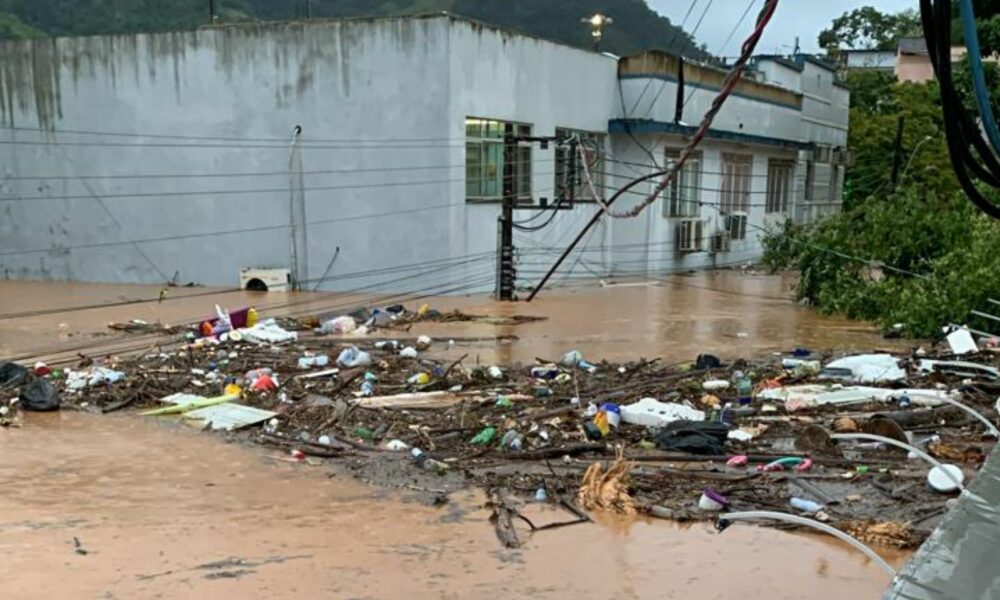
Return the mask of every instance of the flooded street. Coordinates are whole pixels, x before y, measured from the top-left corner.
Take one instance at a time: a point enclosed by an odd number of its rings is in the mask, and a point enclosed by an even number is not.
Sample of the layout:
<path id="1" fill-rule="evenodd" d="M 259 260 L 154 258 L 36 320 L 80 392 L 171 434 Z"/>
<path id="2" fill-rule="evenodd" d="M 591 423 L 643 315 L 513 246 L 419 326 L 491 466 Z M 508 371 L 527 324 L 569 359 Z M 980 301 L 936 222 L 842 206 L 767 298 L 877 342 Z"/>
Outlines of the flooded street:
<path id="1" fill-rule="evenodd" d="M 286 463 L 264 450 L 244 448 L 189 429 L 150 423 L 138 417 L 65 413 L 30 416 L 24 428 L 0 430 L 0 549 L 5 561 L 4 597 L 23 599 L 84 598 L 372 598 L 387 599 L 492 597 L 554 599 L 589 597 L 622 599 L 689 598 L 794 599 L 807 594 L 814 600 L 876 597 L 888 582 L 885 575 L 855 550 L 824 537 L 791 534 L 749 526 L 734 526 L 720 536 L 701 523 L 684 529 L 664 522 L 614 520 L 536 533 L 520 551 L 500 549 L 478 494 L 459 495 L 440 509 L 408 501 L 406 491 L 389 493 L 329 474 L 329 468 Z M 528 512 L 537 523 L 566 519 L 565 514 L 539 510 Z M 881 552 L 898 566 L 904 557 L 882 548 Z"/>
<path id="2" fill-rule="evenodd" d="M 876 597 L 889 583 L 883 572 L 851 548 L 829 538 L 737 525 L 719 535 L 704 523 L 683 527 L 661 521 L 611 519 L 523 536 L 528 542 L 519 551 L 501 549 L 480 493 L 454 494 L 445 506 L 433 508 L 416 501 L 413 491 L 369 487 L 320 464 L 291 463 L 274 451 L 233 443 L 184 427 L 123 415 L 94 416 L 65 410 L 55 414 L 28 414 L 24 428 L 0 429 L 0 550 L 5 558 L 4 596 L 12 598 L 452 598 L 740 598 L 746 600 L 801 598 L 805 589 L 812 600 Z M 408 335 L 425 334 L 459 341 L 447 354 L 468 353 L 482 362 L 524 362 L 576 348 L 595 360 L 661 356 L 668 361 L 692 360 L 701 351 L 735 358 L 795 347 L 869 349 L 887 343 L 863 324 L 821 317 L 792 303 L 789 278 L 717 273 L 675 278 L 659 283 L 554 290 L 531 304 L 503 304 L 480 298 L 433 299 L 434 308 L 491 316 L 532 315 L 548 319 L 515 326 L 476 321 L 464 323 L 418 323 Z M 168 338 L 110 333 L 105 324 L 133 319 L 176 324 L 207 317 L 216 301 L 232 308 L 254 304 L 264 316 L 338 311 L 364 299 L 319 294 L 265 295 L 176 288 L 160 303 L 156 286 L 116 286 L 5 282 L 0 285 L 0 355 L 25 359 L 41 355 L 68 362 L 80 351 L 91 355 L 150 347 Z M 566 520 L 565 513 L 539 507 L 525 510 L 538 523 Z M 908 554 L 881 548 L 880 553 L 899 567 Z M 53 312 L 60 307 L 105 305 L 83 311 Z M 517 341 L 496 341 L 497 336 L 517 336 Z"/>
<path id="3" fill-rule="evenodd" d="M 410 333 L 460 341 L 453 354 L 466 353 L 484 363 L 532 362 L 537 356 L 552 357 L 574 348 L 595 359 L 629 360 L 641 357 L 659 357 L 668 362 L 692 360 L 699 353 L 710 352 L 730 359 L 805 346 L 817 350 L 866 350 L 893 345 L 864 323 L 822 316 L 793 302 L 792 276 L 747 275 L 736 272 L 714 272 L 672 277 L 656 282 L 628 283 L 603 287 L 596 284 L 549 290 L 531 303 L 500 303 L 484 297 L 438 298 L 408 302 L 412 308 L 423 301 L 443 312 L 458 308 L 471 314 L 495 316 L 528 315 L 546 317 L 541 321 L 513 326 L 482 322 L 417 324 Z M 336 315 L 359 306 L 385 306 L 378 298 L 319 293 L 261 294 L 194 288 L 171 288 L 161 303 L 159 286 L 90 285 L 7 281 L 0 284 L 0 352 L 9 357 L 73 361 L 83 346 L 89 355 L 153 347 L 160 338 L 156 336 L 126 336 L 107 329 L 107 323 L 136 319 L 173 325 L 193 322 L 213 315 L 216 302 L 230 309 L 254 305 L 266 316 L 326 313 Z M 497 336 L 517 336 L 517 342 L 495 341 Z M 54 311 L 69 306 L 88 308 L 81 311 Z"/>

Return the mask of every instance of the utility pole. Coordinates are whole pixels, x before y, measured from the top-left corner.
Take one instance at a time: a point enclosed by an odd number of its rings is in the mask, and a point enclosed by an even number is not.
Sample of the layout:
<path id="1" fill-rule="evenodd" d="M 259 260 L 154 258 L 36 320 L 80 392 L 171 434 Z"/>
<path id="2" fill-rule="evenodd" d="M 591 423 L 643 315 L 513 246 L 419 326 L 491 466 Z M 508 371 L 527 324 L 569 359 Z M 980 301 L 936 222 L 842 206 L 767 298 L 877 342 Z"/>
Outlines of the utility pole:
<path id="1" fill-rule="evenodd" d="M 496 297 L 502 301 L 513 301 L 515 282 L 513 236 L 513 213 L 514 209 L 516 184 L 515 179 L 516 141 L 512 131 L 506 131 L 504 139 L 502 201 L 502 211 L 498 222 L 500 239 L 498 258 L 498 281 Z"/>
<path id="2" fill-rule="evenodd" d="M 905 122 L 905 116 L 899 115 L 897 129 L 894 145 L 893 159 L 891 177 L 891 183 L 894 190 L 898 182 L 899 175 L 902 158 L 902 145 Z"/>
<path id="3" fill-rule="evenodd" d="M 570 154 L 568 164 L 568 181 L 567 200 L 571 207 L 575 201 L 575 195 L 577 184 L 577 160 L 579 139 L 575 136 L 570 141 Z"/>
<path id="4" fill-rule="evenodd" d="M 305 0 L 305 15 L 307 20 L 311 19 L 311 0 Z"/>
<path id="5" fill-rule="evenodd" d="M 208 4 L 209 8 L 210 24 L 214 24 L 217 20 L 216 9 L 216 0 L 209 0 Z"/>

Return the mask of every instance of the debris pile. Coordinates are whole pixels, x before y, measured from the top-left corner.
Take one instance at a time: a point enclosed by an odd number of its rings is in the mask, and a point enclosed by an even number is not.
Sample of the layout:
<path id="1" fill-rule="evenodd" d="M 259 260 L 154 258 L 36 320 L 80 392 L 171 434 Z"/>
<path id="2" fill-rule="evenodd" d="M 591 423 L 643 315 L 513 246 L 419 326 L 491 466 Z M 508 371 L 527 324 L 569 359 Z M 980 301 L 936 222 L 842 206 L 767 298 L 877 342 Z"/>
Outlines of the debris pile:
<path id="1" fill-rule="evenodd" d="M 177 346 L 31 377 L 51 387 L 73 408 L 105 412 L 131 407 L 150 415 L 174 415 L 246 441 L 280 449 L 291 460 L 320 457 L 366 481 L 425 492 L 437 503 L 461 487 L 478 486 L 492 493 L 496 522 L 506 528 L 518 514 L 512 502 L 557 502 L 587 522 L 573 498 L 585 509 L 647 514 L 679 521 L 716 519 L 720 510 L 777 510 L 806 515 L 871 540 L 903 547 L 918 545 L 936 525 L 961 483 L 920 458 L 925 454 L 970 479 L 995 443 L 1000 372 L 992 351 L 963 352 L 961 362 L 948 347 L 904 357 L 880 354 L 834 357 L 813 355 L 807 349 L 728 364 L 707 353 L 685 365 L 663 365 L 656 359 L 625 363 L 590 362 L 578 351 L 530 365 L 488 365 L 458 354 L 462 346 L 421 337 L 389 336 L 398 324 L 425 318 L 450 318 L 423 307 L 414 312 L 391 306 L 383 310 L 292 323 L 258 319 L 255 311 L 237 320 L 223 311 L 182 338 Z M 846 439 L 873 435 L 914 447 L 909 452 L 882 441 Z"/>

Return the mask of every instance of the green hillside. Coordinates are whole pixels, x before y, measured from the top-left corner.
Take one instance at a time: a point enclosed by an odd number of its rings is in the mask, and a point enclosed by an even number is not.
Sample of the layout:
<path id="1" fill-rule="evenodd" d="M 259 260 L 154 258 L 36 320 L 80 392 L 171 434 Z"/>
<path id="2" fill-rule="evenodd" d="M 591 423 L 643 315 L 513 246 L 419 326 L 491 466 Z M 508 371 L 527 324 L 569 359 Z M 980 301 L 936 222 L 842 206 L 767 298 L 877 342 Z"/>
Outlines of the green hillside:
<path id="1" fill-rule="evenodd" d="M 614 22 L 606 31 L 602 49 L 619 54 L 627 54 L 650 48 L 668 49 L 703 58 L 707 56 L 686 33 L 680 32 L 670 21 L 651 10 L 644 0 L 307 0 L 215 0 L 222 22 L 253 20 L 284 20 L 305 18 L 307 11 L 314 18 L 326 18 L 394 15 L 446 11 L 468 16 L 491 24 L 582 47 L 591 47 L 590 30 L 580 19 L 598 12 L 611 16 Z M 194 28 L 208 23 L 209 0 L 0 0 L 0 38 L 20 38 L 44 35 L 83 35 L 158 31 Z"/>

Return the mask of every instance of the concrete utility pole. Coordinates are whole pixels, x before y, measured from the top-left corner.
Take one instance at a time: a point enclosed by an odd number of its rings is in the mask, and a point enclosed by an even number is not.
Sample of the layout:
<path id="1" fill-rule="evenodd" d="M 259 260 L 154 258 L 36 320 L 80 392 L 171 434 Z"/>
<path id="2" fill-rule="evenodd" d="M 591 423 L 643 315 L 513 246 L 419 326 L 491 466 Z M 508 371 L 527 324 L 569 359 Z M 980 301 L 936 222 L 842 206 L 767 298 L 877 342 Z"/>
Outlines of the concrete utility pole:
<path id="1" fill-rule="evenodd" d="M 515 282 L 513 234 L 513 214 L 516 191 L 515 176 L 517 171 L 514 163 L 516 159 L 516 142 L 512 132 L 507 132 L 504 139 L 502 201 L 502 211 L 498 222 L 499 230 L 498 279 L 496 296 L 499 301 L 513 301 Z"/>
<path id="2" fill-rule="evenodd" d="M 302 289 L 302 283 L 308 279 L 308 261 L 307 230 L 305 202 L 304 179 L 301 151 L 298 144 L 302 131 L 302 127 L 298 125 L 293 129 L 289 157 L 289 192 L 290 259 L 291 264 L 292 288 L 297 291 Z"/>

